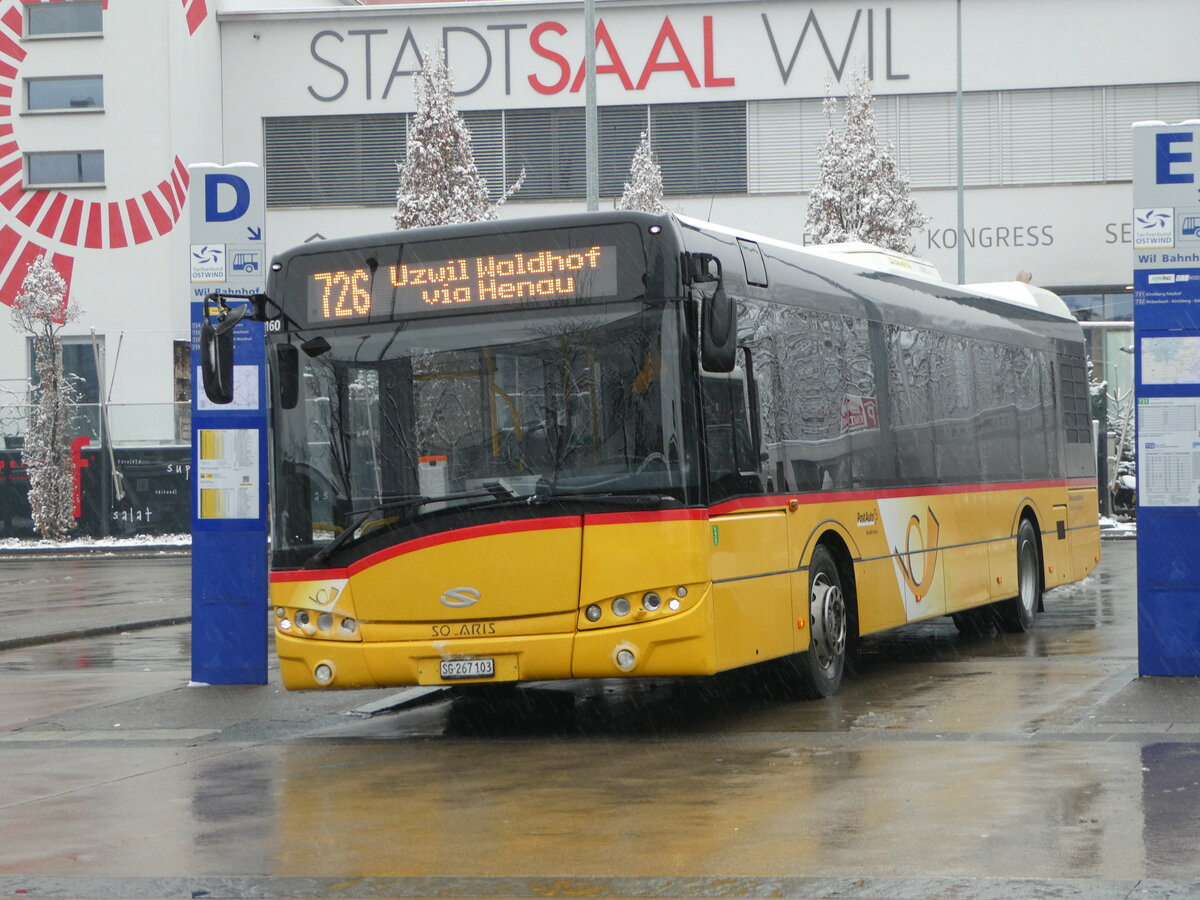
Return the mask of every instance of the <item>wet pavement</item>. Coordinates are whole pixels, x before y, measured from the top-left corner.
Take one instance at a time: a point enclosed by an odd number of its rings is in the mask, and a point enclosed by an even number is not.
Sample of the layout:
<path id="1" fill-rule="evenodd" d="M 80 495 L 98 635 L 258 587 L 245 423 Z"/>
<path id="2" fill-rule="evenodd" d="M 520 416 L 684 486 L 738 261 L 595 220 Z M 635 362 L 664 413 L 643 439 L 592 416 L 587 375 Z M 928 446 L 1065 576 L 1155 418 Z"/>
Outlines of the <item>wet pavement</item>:
<path id="1" fill-rule="evenodd" d="M 273 670 L 266 686 L 188 687 L 190 634 L 187 624 L 121 632 L 109 621 L 93 638 L 0 648 L 0 897 L 848 897 L 853 898 L 1200 897 L 1200 679 L 1138 679 L 1134 542 L 1105 542 L 1102 566 L 1083 583 L 1052 591 L 1033 635 L 959 634 L 947 618 L 866 640 L 842 692 L 827 702 L 795 702 L 770 671 L 756 668 L 709 679 L 547 684 L 475 694 L 430 690 L 286 693 Z M 71 570 L 42 561 L 0 589 L 0 621 L 37 618 L 29 595 L 44 591 L 80 621 L 111 614 L 123 590 L 130 624 L 149 621 L 188 593 L 187 562 L 150 560 Z"/>

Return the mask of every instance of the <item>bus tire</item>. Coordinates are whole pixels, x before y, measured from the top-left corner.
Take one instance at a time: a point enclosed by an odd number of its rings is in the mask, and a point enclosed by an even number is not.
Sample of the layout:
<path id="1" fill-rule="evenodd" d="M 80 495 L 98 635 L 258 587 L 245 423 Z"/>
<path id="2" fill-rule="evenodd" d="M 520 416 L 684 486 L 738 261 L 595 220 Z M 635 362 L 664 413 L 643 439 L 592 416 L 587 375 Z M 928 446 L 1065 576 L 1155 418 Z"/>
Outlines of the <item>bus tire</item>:
<path id="1" fill-rule="evenodd" d="M 1041 583 L 1041 558 L 1036 531 L 1028 518 L 1023 518 L 1017 531 L 1017 595 L 998 604 L 999 624 L 1004 631 L 1012 633 L 1025 633 L 1033 628 L 1037 612 L 1041 603 L 1042 588 Z"/>
<path id="2" fill-rule="evenodd" d="M 815 550 L 809 568 L 809 608 L 810 648 L 796 658 L 793 667 L 797 677 L 797 693 L 808 699 L 823 699 L 832 696 L 839 688 L 846 664 L 850 613 L 843 578 L 834 554 L 826 544 L 819 544 Z"/>

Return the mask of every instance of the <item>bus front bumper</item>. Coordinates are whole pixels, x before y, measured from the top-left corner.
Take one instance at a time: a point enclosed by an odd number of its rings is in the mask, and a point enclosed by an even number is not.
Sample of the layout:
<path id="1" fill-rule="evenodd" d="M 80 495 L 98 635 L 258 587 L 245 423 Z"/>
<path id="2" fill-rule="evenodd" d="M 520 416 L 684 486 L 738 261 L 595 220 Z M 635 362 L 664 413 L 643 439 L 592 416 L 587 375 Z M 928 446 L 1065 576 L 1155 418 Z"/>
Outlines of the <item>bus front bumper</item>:
<path id="1" fill-rule="evenodd" d="M 716 655 L 711 623 L 710 595 L 705 600 L 673 617 L 619 626 L 563 633 L 428 640 L 395 640 L 344 642 L 317 640 L 276 631 L 276 647 L 284 686 L 290 690 L 364 688 L 415 685 L 446 685 L 586 678 L 702 675 L 716 672 Z"/>

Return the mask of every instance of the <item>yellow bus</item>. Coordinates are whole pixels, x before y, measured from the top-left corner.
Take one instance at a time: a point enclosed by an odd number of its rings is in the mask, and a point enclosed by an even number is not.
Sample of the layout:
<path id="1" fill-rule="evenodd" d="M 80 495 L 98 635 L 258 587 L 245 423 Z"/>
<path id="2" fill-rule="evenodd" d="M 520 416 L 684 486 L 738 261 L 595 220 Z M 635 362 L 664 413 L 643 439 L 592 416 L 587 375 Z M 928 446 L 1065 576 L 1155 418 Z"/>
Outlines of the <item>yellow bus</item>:
<path id="1" fill-rule="evenodd" d="M 290 689 L 498 683 L 550 679 L 704 675 L 776 659 L 804 696 L 831 696 L 858 637 L 940 615 L 962 623 L 986 616 L 1017 632 L 1033 627 L 1045 590 L 1084 577 L 1099 560 L 1098 504 L 1083 334 L 1058 296 L 1025 284 L 953 287 L 920 261 L 863 245 L 811 249 L 672 215 L 604 212 L 432 228 L 306 245 L 277 256 L 253 315 L 266 320 L 272 401 L 271 599 L 283 683 Z M 229 379 L 229 325 L 223 308 L 204 339 L 205 378 L 217 395 Z"/>

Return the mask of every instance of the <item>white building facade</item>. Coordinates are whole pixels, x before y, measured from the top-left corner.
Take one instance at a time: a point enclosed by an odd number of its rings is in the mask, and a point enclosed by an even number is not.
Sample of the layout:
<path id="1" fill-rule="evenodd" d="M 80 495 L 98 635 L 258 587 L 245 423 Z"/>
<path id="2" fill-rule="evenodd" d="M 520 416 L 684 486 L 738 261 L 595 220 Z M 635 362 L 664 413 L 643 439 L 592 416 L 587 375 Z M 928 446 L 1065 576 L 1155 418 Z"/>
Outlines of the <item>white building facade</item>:
<path id="1" fill-rule="evenodd" d="M 82 315 L 68 328 L 68 358 L 97 400 L 103 383 L 115 442 L 158 444 L 185 441 L 189 320 L 188 163 L 256 162 L 266 169 L 268 254 L 308 241 L 388 229 L 413 101 L 411 79 L 429 46 L 445 45 L 480 167 L 497 195 L 524 170 L 527 182 L 502 213 L 514 217 L 584 208 L 583 11 L 581 2 L 462 2 L 392 5 L 331 0 L 40 0 L 0 0 L 0 296 L 10 306 L 30 261 L 50 253 Z M 619 197 L 640 132 L 649 131 L 672 209 L 757 233 L 801 242 L 807 191 L 816 181 L 818 151 L 827 131 L 821 100 L 858 67 L 871 74 L 880 134 L 892 143 L 929 223 L 916 237 L 917 252 L 958 281 L 956 1 L 914 0 L 875 5 L 839 0 L 598 0 L 597 41 L 601 207 Z M 1008 280 L 1027 270 L 1035 282 L 1068 294 L 1086 318 L 1130 317 L 1130 123 L 1200 117 L 1200 83 L 1192 43 L 1200 28 L 1200 3 L 1178 0 L 1142 7 L 1120 0 L 962 0 L 962 56 L 965 282 Z M 16 396 L 30 375 L 27 337 L 0 327 L 0 382 Z M 5 435 L 19 436 L 19 415 L 2 421 Z"/>

